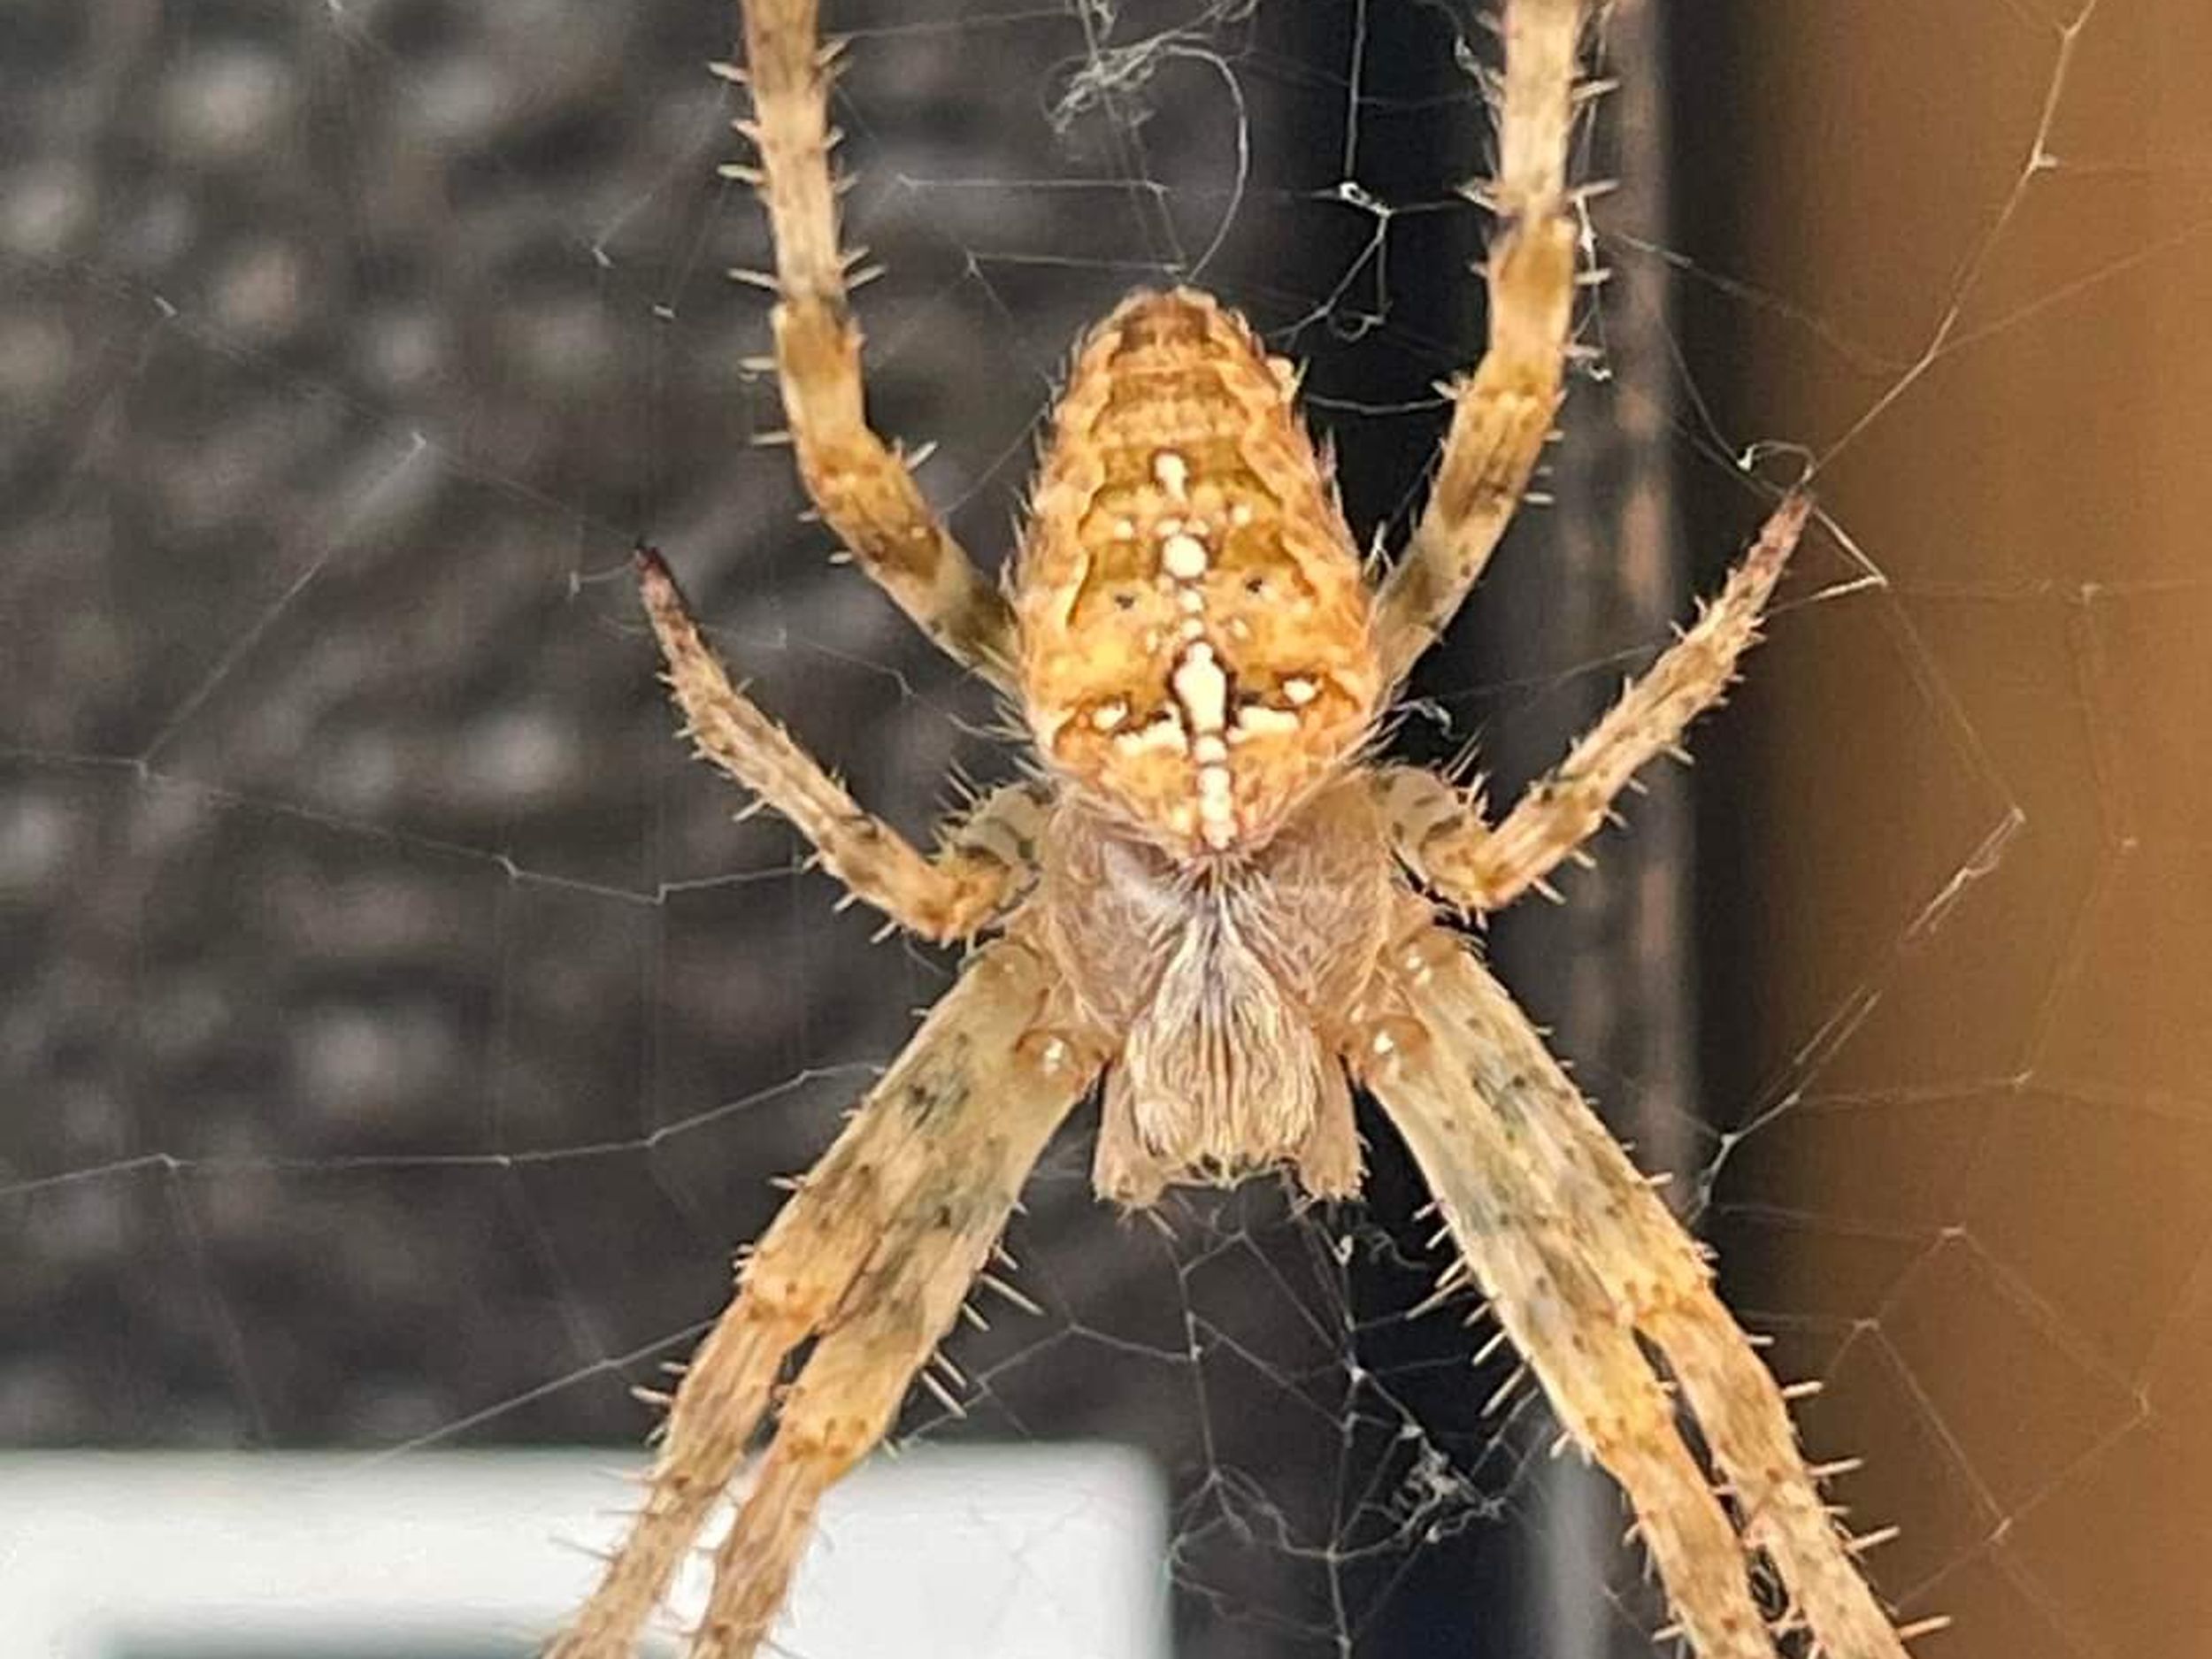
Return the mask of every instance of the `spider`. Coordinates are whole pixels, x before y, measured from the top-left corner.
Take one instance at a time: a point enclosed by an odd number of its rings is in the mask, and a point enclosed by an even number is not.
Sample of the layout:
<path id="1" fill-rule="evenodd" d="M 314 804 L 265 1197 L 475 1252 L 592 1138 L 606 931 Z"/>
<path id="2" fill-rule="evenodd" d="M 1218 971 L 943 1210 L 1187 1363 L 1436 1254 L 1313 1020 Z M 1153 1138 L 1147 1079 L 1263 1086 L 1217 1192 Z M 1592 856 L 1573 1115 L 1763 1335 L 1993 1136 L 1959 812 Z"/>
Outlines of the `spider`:
<path id="1" fill-rule="evenodd" d="M 1786 1399 L 1717 1295 L 1708 1263 L 1452 921 L 1496 910 L 1533 887 L 1601 826 L 1617 793 L 1723 695 L 1811 511 L 1801 493 L 1783 499 L 1713 602 L 1555 768 L 1498 821 L 1445 777 L 1375 759 L 1372 739 L 1391 695 L 1474 583 L 1526 488 L 1561 403 L 1576 283 L 1576 198 L 1564 178 L 1586 0 L 1503 0 L 1499 176 L 1480 193 L 1500 226 L 1486 263 L 1490 341 L 1455 404 L 1430 499 L 1395 566 L 1371 583 L 1294 404 L 1296 376 L 1235 314 L 1195 290 L 1133 293 L 1087 336 L 1056 410 L 1024 541 L 1003 588 L 981 576 L 930 510 L 899 453 L 870 428 L 837 227 L 827 102 L 838 49 L 818 41 L 816 0 L 752 0 L 743 8 L 747 67 L 718 70 L 750 89 L 758 166 L 727 170 L 757 187 L 773 233 L 774 355 L 802 481 L 855 559 L 947 651 L 1016 700 L 1043 764 L 1033 779 L 992 794 L 928 855 L 876 818 L 728 680 L 657 554 L 639 553 L 643 601 L 697 750 L 795 825 L 847 890 L 924 939 L 974 946 L 962 973 L 740 1265 L 734 1298 L 687 1365 L 669 1408 L 641 1512 L 552 1653 L 565 1659 L 626 1656 L 767 1415 L 778 1422 L 714 1564 L 693 1659 L 748 1659 L 773 1624 L 826 1490 L 874 1448 L 979 1278 L 1048 1138 L 1094 1092 L 1102 1102 L 1094 1187 L 1133 1210 L 1177 1183 L 1222 1185 L 1282 1168 L 1315 1200 L 1355 1197 L 1362 1179 L 1352 1087 L 1379 1102 L 1428 1180 L 1462 1262 L 1546 1392 L 1569 1440 L 1619 1481 L 1688 1647 L 1701 1659 L 1770 1659 L 1791 1630 L 1832 1659 L 1901 1659 L 1908 1638 L 1873 1594 L 1820 1489 L 1796 1442 Z M 1763 1564 L 1791 1599 L 1771 1627 L 1753 1591 Z M 1677 1423 L 1677 1396 L 1700 1430 L 1702 1458 Z"/>

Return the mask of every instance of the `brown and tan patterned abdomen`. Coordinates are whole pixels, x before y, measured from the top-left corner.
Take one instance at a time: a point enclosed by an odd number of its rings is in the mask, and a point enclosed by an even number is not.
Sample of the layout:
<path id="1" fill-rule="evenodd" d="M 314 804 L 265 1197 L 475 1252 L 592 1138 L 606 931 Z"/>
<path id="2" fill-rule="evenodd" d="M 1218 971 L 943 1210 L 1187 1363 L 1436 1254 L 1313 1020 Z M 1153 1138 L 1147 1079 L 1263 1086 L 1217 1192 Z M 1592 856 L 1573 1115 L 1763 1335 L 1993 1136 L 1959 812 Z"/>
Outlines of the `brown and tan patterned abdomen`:
<path id="1" fill-rule="evenodd" d="M 1245 322 L 1201 293 L 1133 295 L 1094 331 L 1079 354 L 1056 416 L 1016 580 L 1022 693 L 1039 745 L 1055 767 L 1094 797 L 1186 854 L 1225 853 L 1262 844 L 1299 802 L 1333 774 L 1369 728 L 1381 687 L 1361 564 L 1314 446 L 1295 416 L 1290 365 L 1267 357 Z"/>

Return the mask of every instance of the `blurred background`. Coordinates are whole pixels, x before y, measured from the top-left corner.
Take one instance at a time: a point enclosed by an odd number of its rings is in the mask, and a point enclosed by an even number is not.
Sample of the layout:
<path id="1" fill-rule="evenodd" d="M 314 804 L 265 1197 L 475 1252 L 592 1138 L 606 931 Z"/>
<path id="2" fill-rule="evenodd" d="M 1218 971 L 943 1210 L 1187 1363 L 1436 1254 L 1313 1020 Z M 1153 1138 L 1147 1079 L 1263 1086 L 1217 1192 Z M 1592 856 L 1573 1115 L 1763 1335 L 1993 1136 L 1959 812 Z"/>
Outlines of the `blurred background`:
<path id="1" fill-rule="evenodd" d="M 0 38 L 0 1630 L 70 1659 L 475 1659 L 522 1651 L 579 1582 L 653 1416 L 632 1399 L 721 1307 L 729 1263 L 956 965 L 874 931 L 676 743 L 625 567 L 638 536 L 661 544 L 756 694 L 901 827 L 922 834 L 959 774 L 1005 776 L 992 709 L 803 522 L 764 351 L 767 299 L 720 273 L 768 263 L 757 204 L 727 184 L 731 9 L 715 0 L 6 0 Z M 1825 511 L 1744 686 L 1563 893 L 1493 925 L 1489 948 L 1615 1125 L 1721 1251 L 1723 1286 L 1786 1377 L 1828 1383 L 1801 1417 L 1856 1525 L 1902 1528 L 1870 1564 L 1934 1659 L 2185 1659 L 2208 1651 L 2212 1436 L 2193 1407 L 2212 1380 L 2212 718 L 2211 357 L 2200 340 L 2212 287 L 2212 15 L 2189 0 L 1933 0 L 1911 7 L 1617 4 L 1580 171 L 1621 186 L 1594 206 L 1582 364 L 1546 491 L 1416 685 L 1401 750 L 1438 760 L 1478 745 L 1497 798 L 1546 765 L 1717 579 L 1783 485 L 1810 467 Z M 896 1466 L 863 1477 L 810 1568 L 787 1650 L 818 1659 L 882 1651 L 835 1610 L 919 1581 L 901 1651 L 1263 1659 L 1647 1659 L 1663 1621 L 1609 1489 L 1549 1462 L 1543 1405 L 1459 1318 L 1412 1313 L 1444 1265 L 1387 1126 L 1372 1118 L 1369 1202 L 1299 1216 L 1269 1182 L 1121 1222 L 1090 1199 L 1087 1122 L 1054 1147 L 1008 1243 L 1042 1311 L 956 1336 L 962 1417 L 918 1394 Z M 1134 284 L 1200 281 L 1300 360 L 1358 530 L 1402 537 L 1445 414 L 1432 385 L 1479 351 L 1481 215 L 1455 188 L 1485 171 L 1488 124 L 1471 73 L 1494 49 L 1468 4 L 843 4 L 849 234 L 887 273 L 861 294 L 877 422 L 933 452 L 923 485 L 981 561 L 1002 557 L 1055 381 L 1080 329 Z"/>

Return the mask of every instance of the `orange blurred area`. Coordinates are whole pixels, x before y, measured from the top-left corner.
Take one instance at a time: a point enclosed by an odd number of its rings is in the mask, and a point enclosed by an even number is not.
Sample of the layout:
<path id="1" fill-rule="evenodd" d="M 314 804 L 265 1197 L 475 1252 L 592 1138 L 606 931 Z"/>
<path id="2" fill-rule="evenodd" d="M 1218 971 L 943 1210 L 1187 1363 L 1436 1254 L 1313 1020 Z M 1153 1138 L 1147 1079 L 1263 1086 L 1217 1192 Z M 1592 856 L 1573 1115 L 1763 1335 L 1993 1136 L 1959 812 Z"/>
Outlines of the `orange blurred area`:
<path id="1" fill-rule="evenodd" d="M 2212 1535 L 2212 1446 L 2200 1403 L 2212 1374 L 2212 356 L 2205 343 L 2212 282 L 2212 10 L 2181 0 L 2088 8 L 1951 0 L 1931 6 L 1756 8 L 1745 60 L 1773 66 L 1750 92 L 1766 142 L 1743 159 L 1746 280 L 1774 303 L 1730 305 L 1764 425 L 1821 452 L 1816 486 L 1835 526 L 1798 573 L 1827 585 L 1878 574 L 1879 586 L 1778 622 L 1755 676 L 1762 784 L 1744 809 L 1771 884 L 1763 1002 L 1741 1025 L 1775 1032 L 1770 1089 L 1804 1089 L 1732 1186 L 1754 1226 L 1778 1228 L 1792 1263 L 1782 1304 L 1824 1323 L 1832 1389 L 1807 1417 L 1816 1450 L 1868 1459 L 1839 1489 L 1860 1525 L 1905 1524 L 1873 1561 L 1909 1617 L 1947 1612 L 1957 1623 L 1921 1649 L 1946 1659 L 2071 1655 L 2188 1659 L 2212 1643 L 2203 1545 Z"/>

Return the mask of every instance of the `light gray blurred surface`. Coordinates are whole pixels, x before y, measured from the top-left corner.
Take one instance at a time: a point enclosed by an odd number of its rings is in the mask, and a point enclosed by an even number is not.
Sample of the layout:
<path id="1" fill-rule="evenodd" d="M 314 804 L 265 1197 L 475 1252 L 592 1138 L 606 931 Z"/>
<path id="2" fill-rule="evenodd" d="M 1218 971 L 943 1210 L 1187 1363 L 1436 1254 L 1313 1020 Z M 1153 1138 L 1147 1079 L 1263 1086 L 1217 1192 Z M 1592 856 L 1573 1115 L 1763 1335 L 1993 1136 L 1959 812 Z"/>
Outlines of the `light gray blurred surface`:
<path id="1" fill-rule="evenodd" d="M 613 1546 L 633 1475 L 601 1454 L 441 1453 L 378 1462 L 330 1454 L 61 1454 L 0 1455 L 0 1626 L 16 1659 L 164 1659 L 281 1654 L 291 1659 L 442 1659 L 531 1653 L 589 1588 L 595 1551 Z M 864 1468 L 825 1502 L 818 1547 L 798 1576 L 780 1640 L 816 1659 L 1167 1659 L 1164 1493 L 1141 1456 L 1115 1447 L 1064 1445 L 1048 1448 L 930 1448 Z M 667 1653 L 704 1609 L 703 1556 L 677 1584 L 650 1648 Z"/>

